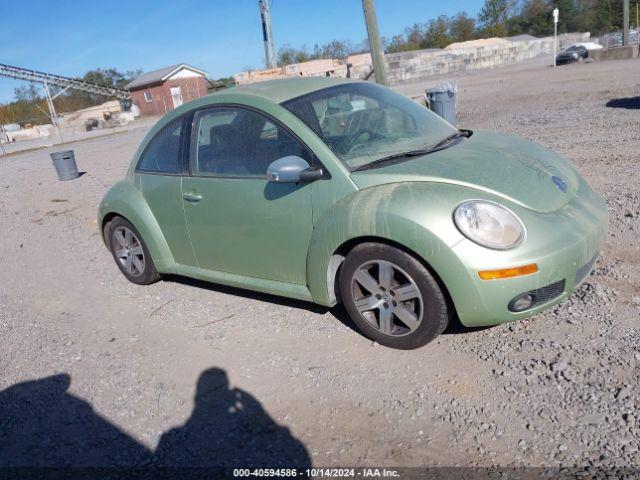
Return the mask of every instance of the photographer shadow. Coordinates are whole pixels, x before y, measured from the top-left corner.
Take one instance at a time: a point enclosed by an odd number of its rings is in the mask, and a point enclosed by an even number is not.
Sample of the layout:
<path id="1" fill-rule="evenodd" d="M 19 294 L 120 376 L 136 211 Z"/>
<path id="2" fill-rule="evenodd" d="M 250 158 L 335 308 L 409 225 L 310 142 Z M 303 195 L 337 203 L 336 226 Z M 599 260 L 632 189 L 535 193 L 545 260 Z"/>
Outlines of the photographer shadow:
<path id="1" fill-rule="evenodd" d="M 311 461 L 305 446 L 292 435 L 287 428 L 277 424 L 254 397 L 240 389 L 230 387 L 226 373 L 219 368 L 211 368 L 201 373 L 196 389 L 194 410 L 186 423 L 163 434 L 155 452 L 140 443 L 96 412 L 90 404 L 68 392 L 71 380 L 70 375 L 62 374 L 14 385 L 0 392 L 0 472 L 12 470 L 22 479 L 42 468 L 39 478 L 49 478 L 53 468 L 59 473 L 70 473 L 75 478 L 95 478 L 98 469 L 102 478 L 137 472 L 137 478 L 188 478 L 184 474 L 187 469 L 204 473 L 207 469 L 266 467 L 311 467 Z"/>
<path id="2" fill-rule="evenodd" d="M 71 378 L 68 374 L 60 374 L 41 379 L 16 384 L 0 392 L 0 470 L 11 468 L 74 468 L 79 469 L 97 467 L 122 468 L 149 464 L 151 457 L 150 451 L 113 424 L 95 412 L 89 403 L 69 393 Z"/>
<path id="3" fill-rule="evenodd" d="M 210 368 L 201 374 L 198 382 L 193 413 L 184 425 L 164 433 L 155 452 L 155 465 L 174 467 L 258 467 L 281 468 L 294 466 L 304 468 L 311 467 L 311 462 L 307 451 L 302 443 L 292 436 L 288 429 L 277 424 L 268 414 L 257 400 L 245 391 L 235 388 L 230 388 L 226 373 L 219 368 Z"/>

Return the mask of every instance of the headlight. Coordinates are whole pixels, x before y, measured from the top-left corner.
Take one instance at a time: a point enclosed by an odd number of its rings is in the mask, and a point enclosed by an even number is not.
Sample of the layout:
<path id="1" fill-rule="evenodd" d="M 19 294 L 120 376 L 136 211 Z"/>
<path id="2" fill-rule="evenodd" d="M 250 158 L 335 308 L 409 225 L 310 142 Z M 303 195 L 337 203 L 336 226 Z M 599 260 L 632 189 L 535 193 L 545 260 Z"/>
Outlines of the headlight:
<path id="1" fill-rule="evenodd" d="M 524 226 L 518 217 L 506 208 L 496 203 L 479 200 L 471 200 L 461 204 L 454 210 L 454 222 L 463 235 L 479 245 L 494 249 L 506 249 L 513 248 L 521 242 L 526 234 Z"/>

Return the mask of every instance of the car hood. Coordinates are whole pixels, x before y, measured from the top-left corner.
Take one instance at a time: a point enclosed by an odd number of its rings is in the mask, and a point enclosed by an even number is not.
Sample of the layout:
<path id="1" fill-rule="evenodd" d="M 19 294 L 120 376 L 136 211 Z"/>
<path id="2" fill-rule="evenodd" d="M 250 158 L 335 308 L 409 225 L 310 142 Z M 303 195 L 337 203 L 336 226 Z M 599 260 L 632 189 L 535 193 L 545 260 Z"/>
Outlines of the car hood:
<path id="1" fill-rule="evenodd" d="M 422 181 L 444 183 L 469 187 L 501 197 L 536 212 L 547 213 L 561 208 L 573 198 L 578 188 L 579 181 L 578 174 L 568 161 L 553 151 L 517 135 L 479 131 L 446 149 L 422 156 L 372 169 L 352 172 L 352 179 L 359 189 L 390 183 Z"/>

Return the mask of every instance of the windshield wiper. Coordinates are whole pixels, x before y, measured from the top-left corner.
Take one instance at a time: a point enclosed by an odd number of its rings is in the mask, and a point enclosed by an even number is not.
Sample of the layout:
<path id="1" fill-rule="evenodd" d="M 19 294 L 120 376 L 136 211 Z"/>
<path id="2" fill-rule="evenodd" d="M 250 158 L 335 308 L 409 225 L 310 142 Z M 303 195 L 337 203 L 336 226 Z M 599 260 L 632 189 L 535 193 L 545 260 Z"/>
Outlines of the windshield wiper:
<path id="1" fill-rule="evenodd" d="M 454 144 L 454 140 L 461 138 L 468 138 L 474 133 L 470 130 L 460 129 L 458 131 L 444 138 L 428 148 L 396 153 L 373 161 L 355 168 L 351 171 L 358 171 L 373 168 L 382 164 L 397 160 L 430 154 L 444 149 Z"/>
<path id="2" fill-rule="evenodd" d="M 463 129 L 459 129 L 458 131 L 446 137 L 429 148 L 428 150 L 433 151 L 442 150 L 440 149 L 446 148 L 451 145 L 453 141 L 457 139 L 462 137 L 466 138 L 470 137 L 473 133 L 471 130 Z"/>

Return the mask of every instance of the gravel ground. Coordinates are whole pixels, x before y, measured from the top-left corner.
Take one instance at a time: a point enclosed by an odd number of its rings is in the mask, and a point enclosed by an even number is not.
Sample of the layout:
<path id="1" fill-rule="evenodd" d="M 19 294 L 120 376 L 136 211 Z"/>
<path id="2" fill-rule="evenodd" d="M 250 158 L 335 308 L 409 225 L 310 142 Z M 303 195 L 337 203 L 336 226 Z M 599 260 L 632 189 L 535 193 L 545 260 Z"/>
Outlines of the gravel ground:
<path id="1" fill-rule="evenodd" d="M 612 469 L 640 465 L 638 416 L 640 345 L 640 188 L 640 98 L 625 108 L 606 107 L 608 100 L 640 96 L 640 60 L 585 63 L 551 69 L 542 60 L 458 77 L 461 126 L 515 132 L 566 154 L 610 205 L 610 233 L 594 272 L 572 297 L 549 312 L 512 324 L 475 330 L 455 326 L 427 347 L 406 353 L 373 344 L 352 329 L 343 311 L 184 279 L 169 279 L 144 288 L 126 282 L 99 239 L 95 218 L 97 204 L 108 187 L 121 178 L 144 128 L 72 144 L 84 175 L 73 182 L 58 182 L 46 150 L 0 157 L 0 466 L 17 465 L 185 465 L 271 463 L 325 466 L 532 466 Z M 397 87 L 415 96 L 434 81 Z"/>
<path id="2" fill-rule="evenodd" d="M 119 133 L 130 130 L 140 128 L 147 130 L 157 121 L 159 117 L 140 117 L 133 122 L 110 128 L 102 128 L 94 129 L 88 132 L 79 130 L 78 128 L 67 129 L 63 129 L 62 135 L 64 144 L 72 143 L 81 140 L 89 139 Z M 53 146 L 58 140 L 55 132 L 52 137 L 31 139 L 8 143 L 2 143 L 0 146 L 0 158 L 6 154 L 10 154 Z"/>

